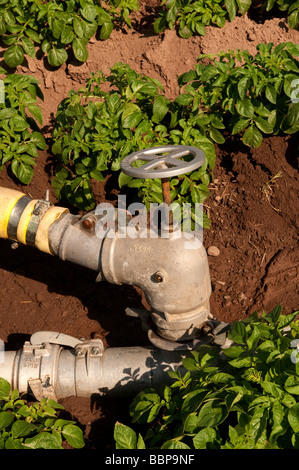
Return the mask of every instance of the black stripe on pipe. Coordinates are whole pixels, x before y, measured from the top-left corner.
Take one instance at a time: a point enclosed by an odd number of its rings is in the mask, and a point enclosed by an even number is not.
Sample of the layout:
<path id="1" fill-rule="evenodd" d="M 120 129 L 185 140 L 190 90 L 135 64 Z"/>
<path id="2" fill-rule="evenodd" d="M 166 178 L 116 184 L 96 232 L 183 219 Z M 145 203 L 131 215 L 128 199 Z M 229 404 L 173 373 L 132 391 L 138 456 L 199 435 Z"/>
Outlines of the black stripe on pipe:
<path id="1" fill-rule="evenodd" d="M 23 195 L 17 202 L 12 210 L 10 215 L 9 218 L 7 228 L 7 234 L 9 239 L 17 241 L 17 230 L 19 222 L 19 221 L 24 210 L 29 203 L 32 199 L 29 196 Z"/>
<path id="2" fill-rule="evenodd" d="M 50 207 L 48 203 L 45 203 L 41 201 L 38 201 L 35 206 L 32 212 L 30 220 L 27 228 L 26 235 L 26 245 L 35 246 L 35 244 L 36 234 L 41 220 L 45 213 L 49 208 Z"/>
<path id="3" fill-rule="evenodd" d="M 26 235 L 26 245 L 35 246 L 35 241 L 36 235 L 40 222 L 41 219 L 45 211 L 40 208 L 35 207 L 33 211 L 27 228 Z"/>

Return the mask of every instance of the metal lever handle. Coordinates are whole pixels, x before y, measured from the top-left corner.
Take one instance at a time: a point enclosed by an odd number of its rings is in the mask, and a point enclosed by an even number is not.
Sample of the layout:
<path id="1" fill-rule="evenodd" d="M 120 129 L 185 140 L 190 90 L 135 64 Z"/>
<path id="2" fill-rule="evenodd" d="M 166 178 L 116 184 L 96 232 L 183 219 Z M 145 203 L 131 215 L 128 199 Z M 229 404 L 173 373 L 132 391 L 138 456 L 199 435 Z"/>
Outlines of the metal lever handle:
<path id="1" fill-rule="evenodd" d="M 35 345 L 46 343 L 57 344 L 63 346 L 68 346 L 73 348 L 80 343 L 84 342 L 67 334 L 57 332 L 49 331 L 38 331 L 31 335 L 30 340 L 30 344 Z"/>

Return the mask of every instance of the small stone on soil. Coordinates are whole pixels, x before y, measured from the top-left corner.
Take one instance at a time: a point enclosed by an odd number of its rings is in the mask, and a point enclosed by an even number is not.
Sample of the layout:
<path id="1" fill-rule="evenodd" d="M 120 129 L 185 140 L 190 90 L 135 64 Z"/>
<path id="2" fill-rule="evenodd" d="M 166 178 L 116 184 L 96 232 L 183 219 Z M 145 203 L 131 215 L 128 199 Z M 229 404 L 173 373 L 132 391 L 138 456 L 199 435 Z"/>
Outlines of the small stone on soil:
<path id="1" fill-rule="evenodd" d="M 210 246 L 207 250 L 208 255 L 213 256 L 219 256 L 220 252 L 220 250 L 215 246 Z"/>

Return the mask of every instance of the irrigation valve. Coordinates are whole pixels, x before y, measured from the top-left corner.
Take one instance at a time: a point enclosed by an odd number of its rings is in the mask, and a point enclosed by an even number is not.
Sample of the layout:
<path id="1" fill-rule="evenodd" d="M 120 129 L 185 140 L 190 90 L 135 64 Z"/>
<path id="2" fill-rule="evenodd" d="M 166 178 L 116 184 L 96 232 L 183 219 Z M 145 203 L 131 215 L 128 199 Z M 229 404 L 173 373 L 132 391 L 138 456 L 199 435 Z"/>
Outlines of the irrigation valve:
<path id="1" fill-rule="evenodd" d="M 107 211 L 94 210 L 82 216 L 72 215 L 67 209 L 51 205 L 47 194 L 42 200 L 34 200 L 20 192 L 0 187 L 0 237 L 9 239 L 14 242 L 35 246 L 40 250 L 94 270 L 98 273 L 97 281 L 103 280 L 116 284 L 126 284 L 141 287 L 150 306 L 150 312 L 127 308 L 126 314 L 138 316 L 147 332 L 150 342 L 162 350 L 181 350 L 192 349 L 202 342 L 211 342 L 213 337 L 211 333 L 216 324 L 210 313 L 209 302 L 211 291 L 207 254 L 202 244 L 195 234 L 189 232 L 187 240 L 182 234 L 181 227 L 174 220 L 170 210 L 168 237 L 165 236 L 165 226 L 158 227 L 155 237 L 151 237 L 151 227 L 147 226 L 141 228 L 136 224 L 133 236 L 124 236 L 121 227 L 117 226 L 112 229 L 107 222 Z M 123 159 L 121 166 L 123 172 L 133 177 L 142 178 L 161 178 L 164 202 L 164 206 L 169 208 L 171 201 L 169 183 L 169 178 L 193 171 L 201 166 L 205 160 L 204 154 L 199 148 L 184 146 L 164 146 L 143 150 L 129 155 Z M 112 210 L 132 229 L 136 215 L 120 208 Z"/>

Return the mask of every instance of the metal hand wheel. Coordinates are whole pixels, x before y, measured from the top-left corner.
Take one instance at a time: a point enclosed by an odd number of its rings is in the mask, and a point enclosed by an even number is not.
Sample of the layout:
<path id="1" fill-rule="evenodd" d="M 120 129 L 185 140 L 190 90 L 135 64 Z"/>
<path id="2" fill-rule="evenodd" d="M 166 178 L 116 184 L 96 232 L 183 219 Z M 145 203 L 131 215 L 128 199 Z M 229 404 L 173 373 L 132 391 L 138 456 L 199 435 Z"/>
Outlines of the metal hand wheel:
<path id="1" fill-rule="evenodd" d="M 167 178 L 184 174 L 192 171 L 204 164 L 205 156 L 203 151 L 195 147 L 179 145 L 167 145 L 164 146 L 142 150 L 133 153 L 124 158 L 121 163 L 121 167 L 123 172 L 133 177 L 146 179 L 151 178 Z M 148 162 L 138 167 L 134 167 L 133 164 L 139 161 Z M 183 160 L 183 157 L 187 157 L 191 157 L 190 161 Z"/>
<path id="2" fill-rule="evenodd" d="M 204 152 L 196 147 L 180 145 L 167 145 L 165 146 L 150 148 L 138 151 L 131 154 L 124 158 L 121 163 L 121 168 L 123 172 L 130 176 L 143 179 L 156 178 L 162 178 L 162 183 L 163 199 L 166 204 L 171 205 L 170 191 L 168 178 L 191 172 L 201 166 L 205 160 Z M 138 167 L 133 166 L 137 161 L 147 162 Z M 189 157 L 187 161 L 182 158 Z"/>

